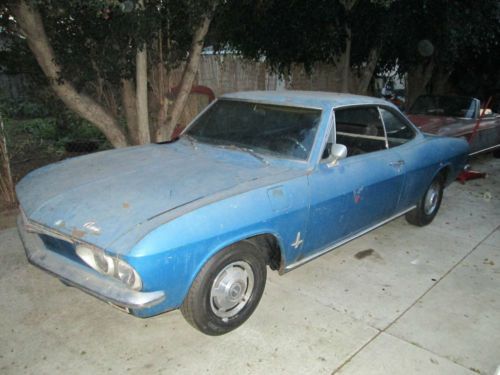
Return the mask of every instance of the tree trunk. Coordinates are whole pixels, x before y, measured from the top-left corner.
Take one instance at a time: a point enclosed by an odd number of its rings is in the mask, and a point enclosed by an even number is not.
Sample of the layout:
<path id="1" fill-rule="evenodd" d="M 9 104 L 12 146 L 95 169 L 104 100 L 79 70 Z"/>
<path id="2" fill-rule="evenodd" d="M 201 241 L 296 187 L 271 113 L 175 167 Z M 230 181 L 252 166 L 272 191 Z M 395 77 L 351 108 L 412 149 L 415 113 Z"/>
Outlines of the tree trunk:
<path id="1" fill-rule="evenodd" d="M 149 125 L 148 98 L 147 75 L 147 53 L 146 46 L 142 45 L 142 50 L 138 50 L 136 56 L 136 96 L 137 118 L 137 135 L 139 144 L 151 143 Z"/>
<path id="2" fill-rule="evenodd" d="M 351 84 L 350 80 L 351 72 L 351 48 L 352 44 L 351 35 L 351 30 L 348 26 L 346 29 L 347 36 L 346 43 L 346 47 L 345 51 L 343 55 L 342 68 L 341 92 L 347 93 L 350 92 L 350 88 Z"/>
<path id="3" fill-rule="evenodd" d="M 10 164 L 10 159 L 8 153 L 5 135 L 4 130 L 3 120 L 0 113 L 0 197 L 10 206 L 15 206 L 16 202 L 17 202 L 15 192 L 14 186 L 11 173 Z"/>
<path id="4" fill-rule="evenodd" d="M 380 52 L 380 48 L 373 48 L 370 52 L 367 63 L 361 67 L 352 71 L 351 84 L 351 92 L 362 95 L 366 95 L 376 67 Z"/>
<path id="5" fill-rule="evenodd" d="M 342 56 L 339 60 L 339 64 L 337 64 L 341 66 L 341 74 L 340 91 L 346 93 L 352 92 L 352 87 L 354 83 L 352 80 L 353 76 L 353 71 L 351 65 L 352 34 L 352 31 L 349 25 L 347 24 L 345 29 L 346 33 L 346 46 L 345 51 Z M 349 15 L 356 4 L 359 0 L 341 0 L 340 3 L 344 6 L 347 15 Z"/>
<path id="6" fill-rule="evenodd" d="M 106 137 L 114 147 L 122 147 L 127 146 L 127 142 L 126 137 L 116 118 L 111 115 L 108 111 L 88 96 L 78 92 L 71 83 L 58 81 L 59 75 L 61 68 L 56 62 L 55 54 L 46 35 L 41 16 L 35 6 L 30 7 L 24 0 L 21 0 L 13 10 L 16 20 L 25 34 L 29 48 L 30 48 L 42 70 L 48 79 L 51 86 L 61 100 L 72 110 L 96 126 Z"/>
<path id="7" fill-rule="evenodd" d="M 140 144 L 140 140 L 138 132 L 137 114 L 136 99 L 136 94 L 134 84 L 132 80 L 128 79 L 121 79 L 121 90 L 122 106 L 125 113 L 130 143 L 136 145 Z"/>
<path id="8" fill-rule="evenodd" d="M 170 139 L 177 125 L 185 106 L 197 72 L 199 67 L 204 40 L 210 25 L 212 16 L 206 15 L 201 24 L 195 32 L 192 41 L 189 57 L 183 72 L 179 89 L 166 126 L 159 126 L 156 135 L 156 140 L 161 141 Z"/>
<path id="9" fill-rule="evenodd" d="M 136 97 L 137 119 L 137 136 L 138 144 L 145 144 L 151 142 L 149 123 L 148 98 L 148 80 L 147 74 L 148 70 L 147 59 L 147 51 L 146 44 L 144 43 L 138 47 L 136 55 Z M 140 10 L 144 9 L 144 0 L 139 0 L 138 3 Z"/>
<path id="10" fill-rule="evenodd" d="M 156 69 L 150 71 L 152 73 L 156 73 L 156 78 L 151 80 L 150 83 L 152 90 L 156 97 L 157 117 L 156 126 L 154 129 L 154 141 L 159 141 L 155 138 L 158 136 L 158 129 L 165 127 L 167 120 L 169 101 L 165 94 L 170 88 L 169 79 L 167 78 L 169 74 L 165 66 L 163 51 L 163 44 L 164 40 L 161 28 L 158 32 L 158 39 L 157 44 L 159 61 L 156 65 Z M 170 52 L 171 46 L 169 31 L 170 26 L 168 17 L 167 15 L 166 39 L 167 51 Z M 168 16 L 170 14 L 167 7 Z"/>
<path id="11" fill-rule="evenodd" d="M 452 73 L 452 70 L 443 68 L 439 68 L 434 70 L 430 83 L 432 91 L 432 94 L 440 95 L 445 94 L 449 92 L 449 79 Z"/>
<path id="12" fill-rule="evenodd" d="M 405 108 L 409 109 L 411 107 L 418 96 L 423 94 L 426 92 L 426 88 L 431 79 L 433 70 L 435 65 L 432 59 L 425 64 L 420 64 L 409 69 L 407 74 L 406 95 L 406 99 Z"/>

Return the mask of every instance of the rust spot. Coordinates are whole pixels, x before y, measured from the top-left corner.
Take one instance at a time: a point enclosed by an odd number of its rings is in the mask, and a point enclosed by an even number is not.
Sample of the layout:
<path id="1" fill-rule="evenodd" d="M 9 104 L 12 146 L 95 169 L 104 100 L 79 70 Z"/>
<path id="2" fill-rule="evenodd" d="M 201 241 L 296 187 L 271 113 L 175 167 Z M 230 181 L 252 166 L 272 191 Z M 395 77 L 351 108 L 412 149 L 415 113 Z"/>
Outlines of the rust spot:
<path id="1" fill-rule="evenodd" d="M 128 202 L 125 202 L 122 204 L 123 208 L 128 209 L 130 206 Z"/>
<path id="2" fill-rule="evenodd" d="M 374 249 L 365 249 L 367 250 L 360 251 L 354 255 L 355 258 L 359 260 L 372 255 L 375 252 Z"/>
<path id="3" fill-rule="evenodd" d="M 72 236 L 79 238 L 83 237 L 84 235 L 85 237 L 86 232 L 80 230 L 76 228 L 75 227 L 72 231 Z"/>

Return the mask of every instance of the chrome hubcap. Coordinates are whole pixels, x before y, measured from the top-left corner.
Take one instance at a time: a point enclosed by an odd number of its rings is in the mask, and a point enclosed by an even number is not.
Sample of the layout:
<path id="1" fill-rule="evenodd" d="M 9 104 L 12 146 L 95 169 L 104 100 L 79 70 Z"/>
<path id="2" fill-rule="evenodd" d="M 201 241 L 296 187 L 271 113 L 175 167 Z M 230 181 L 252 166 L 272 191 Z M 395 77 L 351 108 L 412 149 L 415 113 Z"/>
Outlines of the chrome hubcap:
<path id="1" fill-rule="evenodd" d="M 439 197 L 440 187 L 439 183 L 436 181 L 432 183 L 432 184 L 429 188 L 426 194 L 424 202 L 424 211 L 426 215 L 429 215 L 433 213 L 437 206 Z"/>
<path id="2" fill-rule="evenodd" d="M 213 313 L 221 318 L 231 318 L 244 308 L 252 294 L 254 283 L 254 274 L 252 269 L 248 263 L 239 260 L 228 265 L 218 274 L 213 283 L 210 294 L 210 302 Z"/>

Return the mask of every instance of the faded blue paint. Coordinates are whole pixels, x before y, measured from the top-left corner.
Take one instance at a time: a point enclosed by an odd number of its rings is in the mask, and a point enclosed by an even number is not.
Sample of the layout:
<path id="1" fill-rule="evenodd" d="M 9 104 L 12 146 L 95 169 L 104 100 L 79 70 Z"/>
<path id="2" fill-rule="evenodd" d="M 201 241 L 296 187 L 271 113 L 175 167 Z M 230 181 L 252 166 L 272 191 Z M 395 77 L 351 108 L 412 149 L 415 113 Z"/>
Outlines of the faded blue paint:
<path id="1" fill-rule="evenodd" d="M 273 211 L 277 212 L 281 212 L 287 210 L 290 206 L 290 200 L 288 195 L 287 187 L 279 186 L 268 189 L 267 194 L 272 207 Z"/>
<path id="2" fill-rule="evenodd" d="M 156 306 L 133 311 L 134 315 L 146 317 L 179 307 L 201 267 L 218 251 L 241 240 L 260 234 L 271 234 L 277 239 L 282 255 L 282 270 L 346 238 L 413 206 L 423 194 L 436 174 L 449 167 L 448 180 L 452 180 L 466 163 L 467 143 L 458 139 L 424 136 L 418 132 L 414 139 L 398 147 L 346 158 L 333 167 L 320 160 L 332 123 L 333 108 L 353 105 L 372 104 L 395 108 L 383 100 L 343 94 L 293 92 L 248 92 L 223 96 L 228 100 L 244 100 L 318 108 L 322 110 L 322 117 L 308 162 L 287 160 L 264 155 L 266 163 L 247 153 L 233 149 L 224 149 L 200 143 L 195 144 L 184 138 L 174 143 L 119 149 L 71 159 L 45 167 L 31 173 L 18 184 L 17 191 L 23 209 L 29 219 L 78 242 L 86 242 L 103 249 L 109 254 L 121 257 L 134 267 L 143 280 L 143 291 L 164 291 L 166 299 Z M 303 243 L 294 247 L 299 232 Z M 404 164 L 395 167 L 392 162 L 404 159 Z"/>
<path id="3" fill-rule="evenodd" d="M 279 176 L 294 166 L 295 162 L 288 162 L 286 168 L 280 160 L 272 165 L 266 165 L 251 156 L 244 153 L 207 146 L 201 144 L 195 149 L 185 140 L 169 145 L 151 145 L 104 152 L 71 159 L 42 168 L 30 174 L 18 184 L 17 191 L 22 200 L 22 206 L 27 216 L 34 221 L 49 227 L 54 227 L 63 234 L 70 235 L 75 231 L 80 232 L 81 239 L 102 248 L 106 248 L 138 224 L 150 221 L 156 216 L 198 201 L 204 202 L 216 193 L 230 194 L 233 189 L 251 189 L 259 185 L 259 180 L 266 177 L 279 180 Z M 84 225 L 91 222 L 100 229 L 99 235 L 87 229 Z M 129 248 L 125 249 L 113 249 L 122 253 Z"/>

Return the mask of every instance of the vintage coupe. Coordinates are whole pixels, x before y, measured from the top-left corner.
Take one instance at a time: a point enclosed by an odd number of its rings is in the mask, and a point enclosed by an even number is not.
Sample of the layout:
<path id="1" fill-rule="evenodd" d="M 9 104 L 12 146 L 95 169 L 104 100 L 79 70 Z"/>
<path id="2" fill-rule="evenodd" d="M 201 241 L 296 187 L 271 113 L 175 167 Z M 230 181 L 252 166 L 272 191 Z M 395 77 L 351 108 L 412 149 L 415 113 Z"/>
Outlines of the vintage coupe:
<path id="1" fill-rule="evenodd" d="M 418 97 L 408 112 L 408 118 L 424 132 L 444 136 L 465 138 L 470 144 L 470 154 L 473 155 L 481 153 L 500 149 L 500 114 L 494 113 L 489 108 L 482 109 L 480 103 L 479 99 L 470 97 L 437 95 L 424 95 Z M 481 114 L 484 109 L 485 114 Z"/>
<path id="2" fill-rule="evenodd" d="M 192 122 L 179 138 L 167 143 L 112 150 L 66 160 L 32 172 L 16 186 L 22 210 L 18 226 L 30 262 L 54 275 L 63 281 L 139 317 L 147 317 L 178 308 L 191 325 L 209 335 L 223 334 L 241 325 L 254 311 L 264 291 L 267 266 L 283 274 L 403 214 L 410 223 L 420 226 L 430 223 L 439 209 L 444 187 L 454 179 L 467 162 L 468 146 L 465 140 L 424 135 L 390 103 L 374 98 L 343 94 L 285 91 L 281 92 L 244 92 L 226 95 L 214 102 Z"/>

